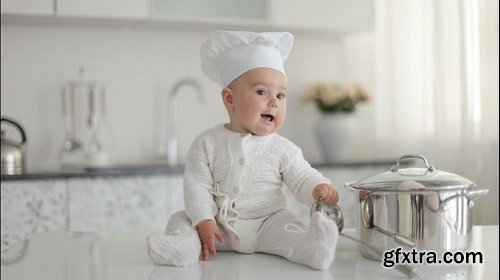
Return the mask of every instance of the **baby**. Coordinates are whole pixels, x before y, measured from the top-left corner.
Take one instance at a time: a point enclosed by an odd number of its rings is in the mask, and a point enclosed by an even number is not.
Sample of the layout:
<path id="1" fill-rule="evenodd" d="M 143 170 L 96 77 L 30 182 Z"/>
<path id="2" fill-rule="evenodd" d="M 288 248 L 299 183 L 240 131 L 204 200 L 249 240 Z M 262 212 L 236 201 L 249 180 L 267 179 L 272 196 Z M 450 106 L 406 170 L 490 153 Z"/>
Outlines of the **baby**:
<path id="1" fill-rule="evenodd" d="M 287 209 L 287 201 L 284 186 L 288 188 L 297 200 L 310 207 L 316 198 L 333 205 L 338 202 L 338 194 L 329 181 L 304 160 L 301 150 L 287 139 L 277 134 L 286 117 L 287 78 L 283 65 L 293 45 L 293 36 L 286 32 L 274 32 L 260 33 L 233 31 L 217 31 L 212 33 L 201 49 L 202 71 L 210 78 L 222 86 L 221 97 L 229 116 L 229 122 L 212 128 L 200 134 L 194 141 L 188 153 L 184 176 L 185 211 L 176 212 L 169 220 L 165 235 L 153 235 L 148 238 L 148 252 L 154 263 L 162 265 L 185 266 L 196 264 L 200 257 L 204 260 L 216 255 L 216 251 L 235 251 L 243 253 L 261 252 L 281 256 L 293 262 L 321 270 L 327 269 L 333 261 L 338 235 L 336 223 L 319 213 L 312 214 L 308 228 Z"/>

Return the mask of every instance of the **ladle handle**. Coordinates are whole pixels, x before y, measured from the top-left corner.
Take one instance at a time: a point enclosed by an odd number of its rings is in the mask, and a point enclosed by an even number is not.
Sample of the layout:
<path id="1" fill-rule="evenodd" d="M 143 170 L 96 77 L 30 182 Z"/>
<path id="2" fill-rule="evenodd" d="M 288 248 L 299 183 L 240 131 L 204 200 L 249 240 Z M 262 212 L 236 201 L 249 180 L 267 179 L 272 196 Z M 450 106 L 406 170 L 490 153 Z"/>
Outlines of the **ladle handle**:
<path id="1" fill-rule="evenodd" d="M 369 245 L 364 242 L 353 237 L 345 234 L 346 233 L 340 233 L 340 235 L 345 237 L 357 243 L 370 252 L 373 256 L 374 257 L 381 261 L 383 260 L 383 253 L 381 252 L 377 249 Z M 413 268 L 407 265 L 403 265 L 397 264 L 393 267 L 406 276 L 410 279 L 421 279 L 419 275 L 416 272 L 416 268 Z"/>
<path id="2" fill-rule="evenodd" d="M 316 200 L 311 207 L 311 215 L 316 212 L 320 212 L 336 222 L 338 226 L 339 234 L 359 244 L 368 250 L 376 258 L 381 261 L 383 260 L 383 253 L 374 247 L 371 246 L 364 242 L 346 234 L 342 233 L 343 225 L 343 215 L 341 210 L 338 204 L 334 206 L 328 206 L 324 204 L 320 201 Z M 421 279 L 416 272 L 416 268 L 413 268 L 407 265 L 400 265 L 398 264 L 393 267 L 406 276 L 410 279 Z M 392 234 L 385 232 L 393 237 L 398 243 L 413 247 L 415 246 L 414 242 L 405 237 L 400 235 L 396 233 Z M 378 229 L 384 231 L 383 229 L 376 227 Z"/>
<path id="3" fill-rule="evenodd" d="M 395 242 L 396 242 L 404 246 L 411 247 L 416 247 L 416 245 L 413 239 L 410 238 L 405 236 L 398 233 L 392 233 L 381 228 L 377 226 L 373 225 L 373 228 L 385 235 L 393 238 Z"/>
<path id="4" fill-rule="evenodd" d="M 414 240 L 399 233 L 395 232 L 391 232 L 378 226 L 374 224 L 373 219 L 374 214 L 373 211 L 373 207 L 372 200 L 369 194 L 362 203 L 363 207 L 362 215 L 363 223 L 366 228 L 370 229 L 372 228 L 385 235 L 392 238 L 396 242 L 404 246 L 411 247 L 415 247 L 416 245 Z"/>

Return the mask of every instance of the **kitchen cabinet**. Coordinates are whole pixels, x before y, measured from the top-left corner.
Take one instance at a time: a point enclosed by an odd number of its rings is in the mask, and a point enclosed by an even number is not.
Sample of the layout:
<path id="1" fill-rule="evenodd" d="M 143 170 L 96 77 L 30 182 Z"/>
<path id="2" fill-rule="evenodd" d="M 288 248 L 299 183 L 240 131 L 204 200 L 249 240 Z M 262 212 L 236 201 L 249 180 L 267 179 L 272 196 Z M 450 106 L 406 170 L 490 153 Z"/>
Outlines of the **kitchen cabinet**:
<path id="1" fill-rule="evenodd" d="M 27 15 L 51 17 L 59 16 L 66 17 L 93 18 L 126 19 L 145 19 L 150 17 L 150 0 L 88 0 L 84 1 L 76 0 L 1 0 L 1 11 L 2 15 Z"/>
<path id="2" fill-rule="evenodd" d="M 1 186 L 1 246 L 2 250 L 19 241 L 24 240 L 39 232 L 66 229 L 67 198 L 65 184 L 64 180 L 43 180 L 39 181 L 16 181 L 8 182 L 2 181 Z"/>
<path id="3" fill-rule="evenodd" d="M 149 12 L 150 0 L 88 0 L 84 1 L 78 0 L 57 0 L 56 16 L 86 17 L 113 18 L 124 18 L 145 19 L 149 17 L 150 11 Z"/>
<path id="4" fill-rule="evenodd" d="M 127 230 L 140 229 L 163 230 L 170 215 L 184 208 L 182 188 L 182 176 L 168 176 L 139 176 L 56 179 L 20 181 L 2 181 L 1 188 L 1 245 L 3 249 L 22 240 L 26 240 L 37 233 L 45 231 L 67 230 L 79 232 L 86 232 L 104 230 Z"/>
<path id="5" fill-rule="evenodd" d="M 201 0 L 152 0 L 152 18 L 181 17 L 196 19 L 216 19 L 220 21 L 227 20 L 252 20 L 256 23 L 266 24 L 275 28 L 290 28 L 302 30 L 315 30 L 348 32 L 353 31 L 372 31 L 374 26 L 374 0 L 313 0 L 309 1 L 293 0 L 265 0 L 238 2 L 227 0 L 216 0 L 208 2 Z"/>
<path id="6" fill-rule="evenodd" d="M 42 23 L 58 23 L 62 25 L 66 25 L 75 21 L 81 24 L 103 24 L 108 26 L 118 22 L 120 26 L 137 26 L 191 27 L 209 29 L 247 29 L 257 31 L 279 31 L 286 30 L 291 31 L 338 33 L 374 31 L 374 0 L 313 0 L 309 1 L 289 0 L 264 0 L 246 1 L 216 0 L 209 1 L 197 0 L 92 0 L 85 1 L 73 0 L 24 0 L 20 1 L 8 0 L 2 2 L 2 23 L 17 22 Z M 15 17 L 22 13 L 24 17 Z"/>
<path id="7" fill-rule="evenodd" d="M 152 176 L 148 177 L 138 176 L 131 177 L 95 178 L 72 179 L 67 182 L 69 201 L 69 230 L 75 231 L 118 230 L 145 229 L 163 229 L 170 215 L 184 208 L 182 186 L 182 176 Z"/>
<path id="8" fill-rule="evenodd" d="M 54 0 L 1 0 L 1 14 L 5 14 L 36 15 L 42 15 L 49 16 L 53 15 L 54 9 Z"/>
<path id="9" fill-rule="evenodd" d="M 225 19 L 242 20 L 259 20 L 264 21 L 268 19 L 269 0 L 238 1 L 230 0 L 213 0 L 209 1 L 203 0 L 152 0 L 152 18 L 156 18 L 158 19 L 172 17 L 177 18 L 214 20 L 213 19 L 223 20 Z"/>
<path id="10" fill-rule="evenodd" d="M 273 25 L 293 28 L 315 30 L 332 30 L 341 32 L 362 31 L 374 31 L 374 0 L 312 0 L 308 1 L 294 0 L 271 0 L 271 19 Z"/>

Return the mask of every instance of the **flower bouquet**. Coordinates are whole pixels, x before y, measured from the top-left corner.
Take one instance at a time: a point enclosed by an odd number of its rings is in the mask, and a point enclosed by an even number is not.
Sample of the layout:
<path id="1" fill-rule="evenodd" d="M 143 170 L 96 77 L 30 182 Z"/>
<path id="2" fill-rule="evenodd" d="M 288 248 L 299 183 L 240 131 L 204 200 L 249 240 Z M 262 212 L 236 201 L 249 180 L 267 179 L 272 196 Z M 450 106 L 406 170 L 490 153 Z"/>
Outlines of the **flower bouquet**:
<path id="1" fill-rule="evenodd" d="M 332 113 L 341 112 L 350 113 L 356 110 L 357 103 L 368 101 L 371 97 L 369 93 L 359 86 L 355 84 L 344 86 L 338 84 L 318 83 L 310 87 L 306 92 L 303 99 L 308 102 L 314 102 L 319 110 L 324 113 Z"/>

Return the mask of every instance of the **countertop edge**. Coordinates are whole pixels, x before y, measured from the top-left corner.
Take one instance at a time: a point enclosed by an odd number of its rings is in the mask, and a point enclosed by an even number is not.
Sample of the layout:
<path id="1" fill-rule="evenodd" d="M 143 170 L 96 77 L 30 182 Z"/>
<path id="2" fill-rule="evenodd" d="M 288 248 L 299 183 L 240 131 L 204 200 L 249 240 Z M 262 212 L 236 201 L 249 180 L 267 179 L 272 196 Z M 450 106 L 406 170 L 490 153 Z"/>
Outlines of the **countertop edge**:
<path id="1" fill-rule="evenodd" d="M 106 177 L 129 176 L 137 176 L 182 175 L 185 167 L 183 164 L 172 166 L 166 164 L 142 165 L 118 165 L 109 167 L 81 168 L 64 169 L 43 171 L 29 171 L 25 174 L 8 175 L 2 174 L 1 181 L 45 180 L 52 179 L 87 178 Z M 312 167 L 317 169 L 340 168 L 350 168 L 373 167 L 388 166 L 388 171 L 395 161 L 389 160 L 375 160 L 371 161 L 353 161 L 326 163 L 320 163 L 312 164 Z"/>

